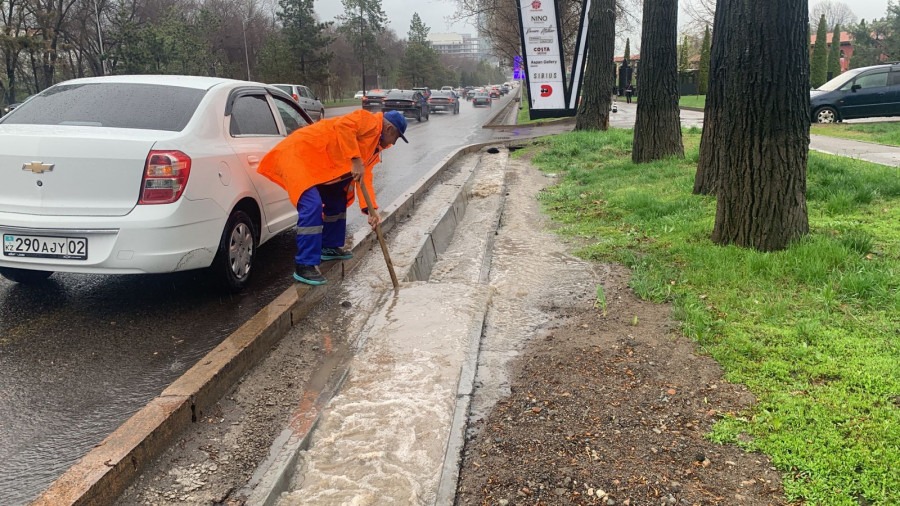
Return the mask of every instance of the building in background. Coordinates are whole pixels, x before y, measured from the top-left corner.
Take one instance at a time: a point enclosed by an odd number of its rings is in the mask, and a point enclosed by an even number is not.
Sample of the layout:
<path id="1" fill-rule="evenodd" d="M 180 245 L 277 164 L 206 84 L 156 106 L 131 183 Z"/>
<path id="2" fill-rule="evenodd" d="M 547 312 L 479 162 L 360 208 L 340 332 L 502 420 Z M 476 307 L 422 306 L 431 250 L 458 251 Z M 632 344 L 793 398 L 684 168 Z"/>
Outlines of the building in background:
<path id="1" fill-rule="evenodd" d="M 433 48 L 440 54 L 469 57 L 475 59 L 482 59 L 486 57 L 479 38 L 470 34 L 452 33 L 435 33 L 428 35 L 428 40 Z"/>

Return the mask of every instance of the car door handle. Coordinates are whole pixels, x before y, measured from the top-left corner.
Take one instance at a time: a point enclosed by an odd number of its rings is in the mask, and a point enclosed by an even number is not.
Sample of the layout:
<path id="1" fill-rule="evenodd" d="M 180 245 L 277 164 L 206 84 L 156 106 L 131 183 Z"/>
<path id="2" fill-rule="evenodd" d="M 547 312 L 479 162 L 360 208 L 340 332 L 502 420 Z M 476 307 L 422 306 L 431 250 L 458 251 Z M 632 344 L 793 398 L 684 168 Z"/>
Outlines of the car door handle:
<path id="1" fill-rule="evenodd" d="M 250 155 L 247 158 L 248 163 L 252 166 L 254 166 L 254 167 L 258 165 L 260 161 L 260 159 L 258 156 Z"/>

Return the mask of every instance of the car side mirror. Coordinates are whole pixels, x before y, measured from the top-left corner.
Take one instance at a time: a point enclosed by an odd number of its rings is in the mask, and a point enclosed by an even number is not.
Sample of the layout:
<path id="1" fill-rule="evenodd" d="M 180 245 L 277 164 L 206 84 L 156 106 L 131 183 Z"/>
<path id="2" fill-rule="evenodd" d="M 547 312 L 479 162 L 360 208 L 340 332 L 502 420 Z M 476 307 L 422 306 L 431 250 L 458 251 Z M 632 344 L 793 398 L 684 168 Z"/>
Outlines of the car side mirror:
<path id="1" fill-rule="evenodd" d="M 862 86 L 858 84 L 855 84 L 851 86 L 851 92 L 855 92 L 860 89 L 862 89 Z"/>

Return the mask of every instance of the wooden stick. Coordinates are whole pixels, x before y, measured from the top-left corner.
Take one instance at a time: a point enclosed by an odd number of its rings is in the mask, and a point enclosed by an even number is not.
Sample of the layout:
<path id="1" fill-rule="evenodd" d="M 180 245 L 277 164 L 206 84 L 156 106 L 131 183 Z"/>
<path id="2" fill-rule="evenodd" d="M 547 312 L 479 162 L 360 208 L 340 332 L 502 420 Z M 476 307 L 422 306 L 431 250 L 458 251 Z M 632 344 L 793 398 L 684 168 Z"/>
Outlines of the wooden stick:
<path id="1" fill-rule="evenodd" d="M 375 226 L 376 235 L 381 247 L 390 275 L 393 286 L 395 289 L 399 289 L 399 283 L 385 242 L 381 230 L 380 223 Z M 369 213 L 378 212 L 374 208 L 365 185 L 361 179 L 359 182 L 359 186 L 363 194 L 367 207 Z"/>

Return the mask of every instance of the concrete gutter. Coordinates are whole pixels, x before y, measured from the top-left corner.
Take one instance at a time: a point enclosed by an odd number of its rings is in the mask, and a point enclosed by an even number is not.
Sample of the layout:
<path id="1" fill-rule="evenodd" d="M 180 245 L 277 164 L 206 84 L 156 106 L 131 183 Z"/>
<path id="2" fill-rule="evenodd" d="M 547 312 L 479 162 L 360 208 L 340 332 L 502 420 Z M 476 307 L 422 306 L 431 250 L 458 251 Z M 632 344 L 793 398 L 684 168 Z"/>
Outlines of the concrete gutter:
<path id="1" fill-rule="evenodd" d="M 516 88 L 513 96 L 500 110 L 491 117 L 488 120 L 482 127 L 487 129 L 507 127 L 511 125 L 515 125 L 515 121 L 509 123 L 509 116 L 511 116 L 511 111 L 513 110 L 517 112 L 522 90 L 521 86 Z"/>
<path id="2" fill-rule="evenodd" d="M 300 452 L 308 448 L 312 432 L 322 414 L 322 409 L 339 389 L 349 372 L 349 360 L 343 361 L 333 375 L 337 383 L 321 393 L 309 388 L 302 404 L 310 404 L 309 408 L 299 407 L 292 416 L 292 420 L 306 419 L 307 423 L 293 424 L 271 447 L 269 457 L 257 470 L 248 485 L 236 494 L 236 499 L 250 505 L 259 506 L 272 506 L 276 504 L 281 494 L 290 491 L 290 480 L 297 465 Z M 450 204 L 431 225 L 416 248 L 416 256 L 407 273 L 397 273 L 403 281 L 423 281 L 428 279 L 439 255 L 446 251 L 451 242 L 457 226 L 462 220 L 465 214 L 477 164 L 466 177 Z M 477 355 L 484 315 L 482 315 L 477 331 L 473 330 L 469 337 L 470 357 L 474 356 L 476 361 L 465 365 L 458 390 L 470 395 L 474 385 L 474 375 L 477 364 Z M 451 460 L 456 463 L 464 440 L 465 422 L 468 411 L 468 397 L 462 398 L 458 396 L 456 409 L 454 413 L 453 432 L 461 434 L 459 438 L 450 438 L 457 443 L 452 445 L 458 457 Z M 477 150 L 489 145 L 496 146 L 504 143 L 491 142 L 477 145 Z M 315 400 L 306 401 L 313 396 Z M 452 489 L 455 494 L 455 483 Z"/>
<path id="3" fill-rule="evenodd" d="M 294 324 L 299 323 L 328 292 L 331 287 L 338 285 L 378 241 L 374 234 L 365 227 L 352 236 L 351 242 L 354 259 L 322 265 L 329 284 L 316 287 L 300 284 L 291 286 L 201 359 L 190 369 L 83 457 L 45 490 L 32 504 L 38 505 L 99 505 L 112 503 L 151 462 L 157 456 L 174 442 L 179 434 L 199 419 L 276 345 Z M 412 210 L 445 169 L 464 156 L 488 146 L 519 143 L 523 140 L 488 142 L 462 147 L 447 156 L 413 186 L 412 190 L 400 196 L 383 211 L 382 229 L 386 233 Z M 455 231 L 457 207 L 451 206 L 454 210 L 453 227 Z M 314 427 L 314 421 L 304 429 L 307 434 Z M 309 405 L 317 405 L 317 398 L 312 398 Z"/>

